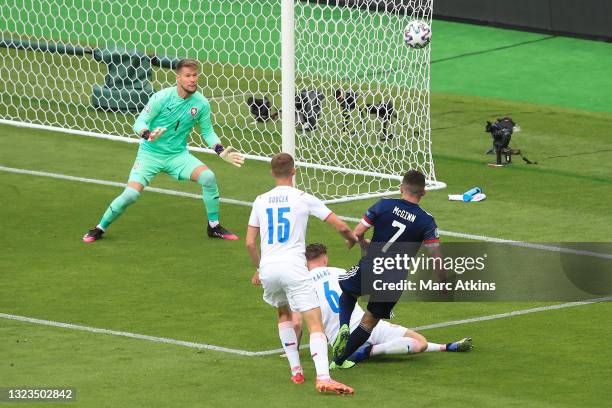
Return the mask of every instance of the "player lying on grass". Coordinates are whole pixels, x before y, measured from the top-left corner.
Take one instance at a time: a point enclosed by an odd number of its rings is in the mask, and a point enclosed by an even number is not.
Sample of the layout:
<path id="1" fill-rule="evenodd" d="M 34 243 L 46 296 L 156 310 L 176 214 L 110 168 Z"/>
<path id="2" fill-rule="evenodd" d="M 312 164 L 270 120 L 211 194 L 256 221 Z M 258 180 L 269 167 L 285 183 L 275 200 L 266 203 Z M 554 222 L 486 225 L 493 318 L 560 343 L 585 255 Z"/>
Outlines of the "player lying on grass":
<path id="1" fill-rule="evenodd" d="M 271 168 L 276 187 L 255 199 L 249 220 L 246 239 L 247 250 L 257 270 L 252 279 L 253 284 L 261 283 L 264 289 L 263 298 L 266 302 L 277 309 L 278 319 L 278 333 L 289 362 L 293 383 L 300 384 L 305 381 L 300 361 L 297 338 L 292 322 L 292 311 L 301 312 L 310 332 L 310 350 L 317 374 L 315 385 L 319 392 L 329 391 L 339 394 L 353 394 L 352 388 L 331 379 L 329 374 L 327 337 L 325 337 L 317 295 L 310 274 L 306 268 L 305 249 L 305 238 L 309 216 L 313 215 L 330 225 L 348 241 L 349 249 L 357 241 L 350 228 L 318 199 L 293 187 L 293 178 L 295 174 L 294 160 L 288 153 L 281 153 L 274 156 L 271 162 Z M 259 250 L 256 240 L 260 234 Z"/>
<path id="2" fill-rule="evenodd" d="M 243 156 L 233 147 L 224 148 L 214 130 L 211 122 L 209 101 L 197 89 L 197 82 L 199 75 L 199 65 L 196 60 L 185 59 L 178 62 L 176 69 L 177 85 L 162 90 L 154 94 L 138 117 L 134 125 L 134 130 L 142 139 L 127 185 L 124 191 L 112 201 L 100 220 L 99 224 L 84 235 L 83 241 L 89 243 L 100 239 L 110 225 L 132 204 L 136 202 L 143 190 L 157 174 L 164 172 L 178 180 L 191 180 L 202 186 L 202 195 L 208 218 L 207 233 L 209 237 L 234 240 L 239 238 L 221 226 L 219 222 L 219 191 L 214 173 L 196 157 L 190 154 L 187 148 L 187 140 L 195 125 L 199 124 L 203 141 L 210 147 L 224 160 L 240 168 L 244 161 Z"/>
<path id="3" fill-rule="evenodd" d="M 372 356 L 390 354 L 415 354 L 423 352 L 465 352 L 472 349 L 472 339 L 468 337 L 451 343 L 441 344 L 430 342 L 422 335 L 410 329 L 381 320 L 374 329 L 365 344 L 347 358 L 346 368 L 351 368 L 356 363 L 364 360 Z M 306 249 L 307 266 L 313 279 L 318 296 L 326 335 L 331 346 L 338 335 L 339 327 L 339 300 L 341 289 L 337 277 L 347 274 L 345 270 L 328 266 L 327 248 L 322 244 L 310 244 Z M 350 320 L 350 327 L 353 331 L 359 324 L 364 314 L 360 306 L 356 305 Z M 297 333 L 301 333 L 301 313 L 294 313 L 293 318 Z"/>

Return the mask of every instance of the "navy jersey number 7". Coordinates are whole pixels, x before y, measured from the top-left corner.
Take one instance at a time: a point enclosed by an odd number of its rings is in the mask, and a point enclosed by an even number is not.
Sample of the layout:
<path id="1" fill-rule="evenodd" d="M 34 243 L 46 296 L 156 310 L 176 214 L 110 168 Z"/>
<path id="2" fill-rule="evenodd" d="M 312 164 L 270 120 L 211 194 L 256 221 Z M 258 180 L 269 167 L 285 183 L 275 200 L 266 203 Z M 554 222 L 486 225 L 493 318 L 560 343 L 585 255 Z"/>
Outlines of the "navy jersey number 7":
<path id="1" fill-rule="evenodd" d="M 391 244 L 395 242 L 426 243 L 438 242 L 439 237 L 436 224 L 433 216 L 424 210 L 417 204 L 411 203 L 402 199 L 381 199 L 366 211 L 361 222 L 368 227 L 374 227 L 374 232 L 371 240 L 374 242 Z"/>

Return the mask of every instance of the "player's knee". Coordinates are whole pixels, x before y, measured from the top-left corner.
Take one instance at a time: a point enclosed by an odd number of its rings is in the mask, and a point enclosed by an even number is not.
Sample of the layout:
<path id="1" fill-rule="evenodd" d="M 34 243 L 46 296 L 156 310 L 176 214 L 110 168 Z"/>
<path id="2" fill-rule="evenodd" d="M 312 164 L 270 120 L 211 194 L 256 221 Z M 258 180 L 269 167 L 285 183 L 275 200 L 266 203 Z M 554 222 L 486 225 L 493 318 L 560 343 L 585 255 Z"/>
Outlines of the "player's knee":
<path id="1" fill-rule="evenodd" d="M 292 313 L 288 306 L 284 305 L 277 307 L 278 322 L 284 322 L 286 321 L 291 322 L 292 320 Z"/>
<path id="2" fill-rule="evenodd" d="M 416 339 L 415 353 L 419 353 L 424 352 L 427 348 L 427 342 L 423 337 L 422 341 L 421 339 Z"/>
<path id="3" fill-rule="evenodd" d="M 410 335 L 406 334 L 405 337 L 408 337 L 412 339 L 414 341 L 412 341 L 414 349 L 413 353 L 418 353 L 423 352 L 427 349 L 428 343 L 425 337 L 419 333 L 413 331 Z"/>
<path id="4" fill-rule="evenodd" d="M 215 187 L 217 186 L 216 177 L 213 171 L 209 169 L 206 169 L 200 173 L 197 180 L 198 184 L 202 185 L 204 187 Z"/>
<path id="5" fill-rule="evenodd" d="M 292 320 L 296 331 L 301 331 L 302 329 L 302 318 L 301 313 L 293 313 L 292 316 Z"/>

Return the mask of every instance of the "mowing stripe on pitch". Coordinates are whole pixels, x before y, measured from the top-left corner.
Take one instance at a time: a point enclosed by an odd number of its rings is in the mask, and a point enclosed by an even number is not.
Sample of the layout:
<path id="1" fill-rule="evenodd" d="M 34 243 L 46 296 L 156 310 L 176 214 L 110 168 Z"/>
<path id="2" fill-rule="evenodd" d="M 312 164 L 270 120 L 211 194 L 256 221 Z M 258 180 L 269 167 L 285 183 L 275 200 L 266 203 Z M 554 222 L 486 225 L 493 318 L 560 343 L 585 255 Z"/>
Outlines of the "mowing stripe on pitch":
<path id="1" fill-rule="evenodd" d="M 541 244 L 510 240 L 505 239 L 443 230 L 438 230 L 441 235 L 480 241 L 504 244 L 508 245 L 555 252 L 594 257 L 605 259 L 612 259 L 612 254 L 608 254 L 589 251 L 577 250 Z M 93 184 L 104 185 L 119 187 L 125 187 L 126 183 L 79 177 L 55 173 L 30 170 L 0 166 L 0 170 L 11 173 L 22 174 L 59 179 Z M 145 190 L 168 195 L 179 196 L 193 198 L 200 200 L 202 195 L 173 190 L 150 187 L 146 187 Z M 225 203 L 251 207 L 251 202 L 233 199 L 221 198 L 220 201 Z M 359 222 L 358 218 L 343 216 L 338 217 L 346 221 Z"/>
<path id="2" fill-rule="evenodd" d="M 201 343 L 191 342 L 167 338 L 99 328 L 52 321 L 9 314 L 0 313 L 0 318 L 36 324 L 82 331 L 94 333 L 99 333 L 148 341 L 175 345 L 197 349 L 210 350 L 245 356 L 263 356 L 284 353 L 283 348 L 260 351 L 251 351 L 236 349 Z M 612 297 L 603 297 L 590 300 L 566 303 L 526 309 L 491 315 L 453 321 L 450 321 L 415 327 L 414 330 L 419 331 L 493 320 L 553 310 L 557 310 L 608 301 L 612 301 Z M 309 346 L 305 344 L 300 347 L 305 348 Z"/>

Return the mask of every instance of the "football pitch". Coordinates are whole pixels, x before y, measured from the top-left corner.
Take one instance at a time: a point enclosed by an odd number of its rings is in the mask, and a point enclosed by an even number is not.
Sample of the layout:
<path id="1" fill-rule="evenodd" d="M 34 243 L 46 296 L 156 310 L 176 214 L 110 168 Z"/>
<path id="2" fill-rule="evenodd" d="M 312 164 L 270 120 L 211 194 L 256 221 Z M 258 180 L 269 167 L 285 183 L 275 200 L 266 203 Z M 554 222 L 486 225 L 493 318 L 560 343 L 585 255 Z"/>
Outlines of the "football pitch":
<path id="1" fill-rule="evenodd" d="M 151 186 L 165 191 L 147 192 L 112 227 L 102 241 L 86 246 L 80 236 L 96 223 L 110 201 L 122 190 L 136 153 L 137 145 L 0 125 L 0 205 L 2 209 L 0 243 L 0 387 L 73 386 L 77 391 L 76 407 L 263 407 L 356 405 L 469 407 L 492 406 L 550 407 L 607 406 L 612 398 L 610 379 L 612 308 L 608 301 L 580 304 L 529 302 L 401 302 L 392 322 L 419 329 L 430 341 L 442 343 L 472 336 L 476 349 L 470 353 L 435 353 L 375 358 L 335 376 L 356 389 L 355 396 L 317 395 L 313 385 L 314 370 L 307 350 L 301 350 L 307 378 L 303 386 L 290 383 L 286 360 L 280 357 L 274 311 L 261 300 L 261 288 L 249 284 L 253 270 L 242 240 L 234 243 L 205 238 L 205 215 L 197 186 L 159 175 Z M 432 143 L 437 175 L 449 188 L 427 194 L 421 205 L 435 216 L 445 241 L 497 238 L 531 242 L 610 242 L 612 186 L 612 75 L 611 44 L 435 21 L 432 48 Z M 235 169 L 213 156 L 197 154 L 216 172 L 223 199 L 221 217 L 223 224 L 243 237 L 250 209 L 248 203 L 272 186 L 267 163 L 248 161 L 243 169 Z M 524 129 L 513 137 L 513 144 L 539 165 L 516 164 L 496 170 L 485 165 L 493 159 L 483 154 L 491 143 L 483 123 L 508 114 Z M 308 241 L 327 244 L 332 265 L 347 268 L 357 262 L 358 252 L 345 250 L 340 237 L 314 218 L 309 224 Z M 478 185 L 489 195 L 485 202 L 468 204 L 447 201 L 447 194 L 459 193 Z M 373 200 L 332 205 L 337 214 L 358 219 Z"/>

